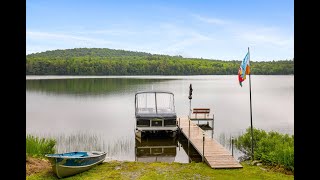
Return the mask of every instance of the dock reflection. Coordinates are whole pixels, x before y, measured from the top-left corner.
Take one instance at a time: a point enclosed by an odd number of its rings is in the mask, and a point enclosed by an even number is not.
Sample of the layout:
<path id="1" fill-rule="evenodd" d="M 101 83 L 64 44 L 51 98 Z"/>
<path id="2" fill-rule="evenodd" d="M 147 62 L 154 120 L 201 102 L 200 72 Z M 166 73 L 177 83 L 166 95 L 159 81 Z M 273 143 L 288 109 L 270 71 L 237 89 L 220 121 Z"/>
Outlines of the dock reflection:
<path id="1" fill-rule="evenodd" d="M 135 161 L 142 162 L 175 162 L 177 155 L 177 151 L 184 151 L 188 156 L 189 162 L 201 162 L 201 157 L 197 152 L 192 146 L 190 146 L 188 151 L 188 142 L 186 138 L 182 135 L 183 136 L 178 136 L 174 138 L 170 137 L 166 137 L 160 136 L 161 137 L 153 136 L 149 136 L 141 138 L 136 137 L 135 140 Z"/>
<path id="2" fill-rule="evenodd" d="M 135 138 L 135 161 L 142 162 L 174 162 L 177 152 L 178 142 L 177 138 L 161 137 L 144 137 L 142 138 Z"/>

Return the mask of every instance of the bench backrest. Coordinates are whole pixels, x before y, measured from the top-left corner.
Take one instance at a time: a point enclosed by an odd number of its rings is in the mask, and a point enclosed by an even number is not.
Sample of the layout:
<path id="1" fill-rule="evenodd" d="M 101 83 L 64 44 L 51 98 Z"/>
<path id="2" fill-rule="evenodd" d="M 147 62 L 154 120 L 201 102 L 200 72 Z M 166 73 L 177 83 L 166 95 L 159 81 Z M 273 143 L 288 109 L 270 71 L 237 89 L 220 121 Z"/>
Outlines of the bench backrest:
<path id="1" fill-rule="evenodd" d="M 210 112 L 210 108 L 193 108 L 193 113 L 196 114 L 209 114 Z"/>

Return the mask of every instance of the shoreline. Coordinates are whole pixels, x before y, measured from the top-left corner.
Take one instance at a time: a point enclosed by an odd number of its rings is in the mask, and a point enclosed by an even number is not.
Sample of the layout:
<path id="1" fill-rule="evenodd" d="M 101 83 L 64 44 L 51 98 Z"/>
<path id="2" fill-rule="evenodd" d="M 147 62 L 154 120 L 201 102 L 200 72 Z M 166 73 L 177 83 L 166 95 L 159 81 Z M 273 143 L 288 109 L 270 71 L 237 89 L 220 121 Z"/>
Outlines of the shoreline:
<path id="1" fill-rule="evenodd" d="M 193 162 L 184 164 L 175 162 L 171 163 L 161 162 L 140 162 L 118 161 L 114 160 L 112 161 L 108 161 L 98 165 L 89 170 L 82 173 L 71 176 L 74 179 L 81 179 L 85 178 L 98 179 L 109 179 L 107 178 L 116 179 L 215 179 L 213 178 L 222 179 L 249 179 L 247 178 L 256 179 L 294 179 L 293 173 L 288 175 L 283 172 L 276 172 L 280 171 L 262 166 L 254 166 L 247 162 L 241 162 L 244 168 L 238 169 L 212 169 L 204 163 L 197 163 Z M 26 176 L 26 179 L 58 179 L 56 175 L 53 172 L 46 159 L 38 158 L 29 158 L 29 164 L 27 159 L 26 168 L 31 165 L 30 161 L 42 161 L 45 166 L 41 166 L 38 170 Z"/>

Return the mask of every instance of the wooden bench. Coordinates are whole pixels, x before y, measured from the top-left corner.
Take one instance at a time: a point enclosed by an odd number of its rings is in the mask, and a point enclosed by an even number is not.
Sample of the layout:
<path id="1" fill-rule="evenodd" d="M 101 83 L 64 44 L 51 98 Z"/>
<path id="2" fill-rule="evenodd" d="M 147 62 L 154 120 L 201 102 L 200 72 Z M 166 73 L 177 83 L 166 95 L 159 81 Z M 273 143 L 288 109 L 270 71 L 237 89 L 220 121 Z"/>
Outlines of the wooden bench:
<path id="1" fill-rule="evenodd" d="M 212 130 L 212 136 L 213 138 L 214 121 L 214 117 L 212 114 L 212 118 L 209 118 L 210 108 L 193 108 L 192 112 L 195 116 L 192 118 L 189 119 L 192 121 L 198 121 L 198 123 L 197 125 L 203 129 L 210 130 Z M 205 124 L 201 123 L 201 125 L 199 121 L 206 121 L 207 123 Z M 209 122 L 210 121 L 212 121 L 211 126 L 213 127 L 210 127 Z M 198 115 L 199 114 L 201 115 Z"/>
<path id="2" fill-rule="evenodd" d="M 195 114 L 195 118 L 197 119 L 197 115 L 199 114 L 203 114 L 205 119 L 207 118 L 208 115 L 209 117 L 210 109 L 211 108 L 193 108 L 193 109 L 192 113 Z"/>

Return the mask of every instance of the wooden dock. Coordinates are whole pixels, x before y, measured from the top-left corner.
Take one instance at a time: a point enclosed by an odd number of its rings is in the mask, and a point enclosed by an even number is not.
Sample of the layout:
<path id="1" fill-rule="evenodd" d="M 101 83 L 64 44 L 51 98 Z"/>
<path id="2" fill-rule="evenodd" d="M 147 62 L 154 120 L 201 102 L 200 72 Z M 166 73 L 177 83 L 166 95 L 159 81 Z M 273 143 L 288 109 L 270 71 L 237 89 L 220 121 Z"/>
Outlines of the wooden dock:
<path id="1" fill-rule="evenodd" d="M 218 168 L 242 168 L 242 165 L 238 162 L 235 159 L 229 151 L 220 144 L 213 138 L 209 137 L 205 135 L 204 146 L 204 160 L 210 167 L 215 169 Z M 190 146 L 191 145 L 197 150 L 199 154 L 203 157 L 203 137 L 204 131 L 198 126 L 193 122 L 188 119 L 188 117 L 180 117 L 182 118 L 178 118 L 178 126 L 180 130 L 184 135 L 190 142 Z M 190 124 L 190 137 L 189 134 L 189 122 Z"/>

